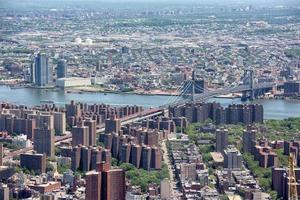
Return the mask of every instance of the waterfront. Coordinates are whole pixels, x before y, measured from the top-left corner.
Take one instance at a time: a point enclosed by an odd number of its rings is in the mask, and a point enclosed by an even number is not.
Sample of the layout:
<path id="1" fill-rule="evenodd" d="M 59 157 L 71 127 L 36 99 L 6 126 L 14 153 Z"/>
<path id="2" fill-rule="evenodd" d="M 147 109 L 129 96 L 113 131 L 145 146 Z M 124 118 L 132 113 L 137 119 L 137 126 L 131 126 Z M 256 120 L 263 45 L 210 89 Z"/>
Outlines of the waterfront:
<path id="1" fill-rule="evenodd" d="M 43 101 L 51 101 L 58 105 L 62 105 L 71 101 L 71 100 L 83 102 L 91 104 L 96 103 L 102 103 L 114 105 L 118 106 L 121 105 L 138 105 L 146 107 L 156 107 L 162 105 L 167 102 L 170 96 L 160 95 L 143 95 L 118 93 L 86 93 L 82 94 L 78 93 L 66 93 L 65 91 L 57 89 L 53 90 L 44 90 L 29 88 L 24 88 L 12 89 L 6 86 L 0 86 L 0 102 L 8 102 L 18 104 L 30 105 L 30 106 L 42 104 Z M 300 101 L 286 100 L 256 100 L 255 102 L 264 105 L 264 114 L 266 119 L 281 119 L 291 117 L 300 117 Z M 236 98 L 235 99 L 221 98 L 213 98 L 208 101 L 213 101 L 220 102 L 224 107 L 232 103 L 241 103 L 240 99 Z"/>

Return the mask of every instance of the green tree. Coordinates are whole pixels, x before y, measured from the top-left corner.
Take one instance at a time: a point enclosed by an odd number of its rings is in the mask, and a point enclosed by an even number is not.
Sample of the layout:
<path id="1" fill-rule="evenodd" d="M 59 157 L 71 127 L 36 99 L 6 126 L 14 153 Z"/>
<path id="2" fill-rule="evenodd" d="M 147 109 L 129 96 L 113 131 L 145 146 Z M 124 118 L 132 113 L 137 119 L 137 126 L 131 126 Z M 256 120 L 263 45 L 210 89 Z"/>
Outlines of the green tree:
<path id="1" fill-rule="evenodd" d="M 46 166 L 46 170 L 47 172 L 52 171 L 54 170 L 54 166 L 49 162 L 47 162 Z"/>

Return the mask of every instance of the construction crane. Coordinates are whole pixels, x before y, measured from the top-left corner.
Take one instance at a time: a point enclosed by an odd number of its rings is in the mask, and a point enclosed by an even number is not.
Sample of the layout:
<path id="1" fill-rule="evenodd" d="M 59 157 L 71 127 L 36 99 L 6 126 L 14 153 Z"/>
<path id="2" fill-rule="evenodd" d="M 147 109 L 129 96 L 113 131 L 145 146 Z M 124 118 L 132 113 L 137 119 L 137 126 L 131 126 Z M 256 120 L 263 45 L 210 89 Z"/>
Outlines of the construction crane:
<path id="1" fill-rule="evenodd" d="M 295 166 L 296 164 L 295 157 L 294 153 L 290 153 L 289 158 L 289 166 L 288 171 L 289 181 L 288 185 L 289 183 L 288 189 L 289 187 L 289 194 L 288 192 L 289 198 L 287 199 L 292 200 L 298 200 L 297 183 L 295 172 Z"/>

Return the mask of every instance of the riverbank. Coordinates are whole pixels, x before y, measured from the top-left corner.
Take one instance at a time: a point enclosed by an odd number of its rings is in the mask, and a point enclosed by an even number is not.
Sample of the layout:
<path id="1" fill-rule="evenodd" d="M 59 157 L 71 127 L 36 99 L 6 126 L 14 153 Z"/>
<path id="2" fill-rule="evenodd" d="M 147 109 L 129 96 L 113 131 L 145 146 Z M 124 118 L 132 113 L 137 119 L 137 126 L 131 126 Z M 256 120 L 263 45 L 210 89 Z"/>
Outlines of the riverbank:
<path id="1" fill-rule="evenodd" d="M 106 88 L 104 88 L 98 85 L 84 86 L 80 86 L 64 88 L 55 87 L 55 86 L 44 87 L 42 88 L 29 85 L 18 85 L 0 84 L 0 86 L 9 87 L 12 89 L 17 89 L 28 88 L 40 90 L 44 90 L 63 91 L 66 93 L 82 94 L 87 93 L 98 93 L 103 94 L 105 95 L 109 93 L 112 94 L 130 94 L 134 95 L 151 96 L 178 96 L 180 95 L 173 90 L 163 90 L 155 89 L 149 90 L 139 89 L 131 91 L 122 91 L 110 90 Z M 267 95 L 262 97 L 257 98 L 260 100 L 284 100 L 291 101 L 293 100 L 300 101 L 300 96 L 285 96 L 282 94 L 278 95 L 270 96 Z M 239 93 L 229 93 L 231 94 L 219 95 L 213 96 L 213 98 L 228 99 L 232 99 L 241 98 L 243 94 Z"/>
<path id="2" fill-rule="evenodd" d="M 68 89 L 68 88 L 64 90 L 67 93 L 76 93 L 80 94 L 87 93 L 98 93 L 109 94 L 107 93 L 114 94 L 130 94 L 134 95 L 151 96 L 178 96 L 178 95 L 170 93 L 158 93 L 148 92 L 150 93 L 134 91 L 126 92 L 122 91 L 108 90 L 96 90 L 90 89 L 92 90 L 86 89 L 80 89 L 76 88 Z"/>
<path id="3" fill-rule="evenodd" d="M 90 92 L 72 93 L 68 93 L 64 90 L 58 89 L 49 89 L 41 90 L 43 89 L 23 88 L 13 89 L 7 86 L 0 86 L 0 102 L 6 102 L 31 106 L 44 104 L 41 102 L 52 102 L 60 106 L 63 106 L 72 100 L 89 104 L 100 103 L 109 104 L 114 106 L 135 105 L 142 106 L 146 108 L 154 107 L 158 107 L 169 102 L 170 99 L 175 99 L 171 95 L 145 94 L 140 94 L 116 92 L 108 93 L 110 92 Z M 251 102 L 262 104 L 264 107 L 264 119 L 282 119 L 292 117 L 300 117 L 300 100 L 295 100 L 258 99 Z M 241 98 L 211 98 L 206 101 L 215 101 L 226 107 L 231 104 L 250 103 L 248 102 L 241 102 Z"/>
<path id="4" fill-rule="evenodd" d="M 12 89 L 17 89 L 28 88 L 40 90 L 48 90 L 59 91 L 57 90 L 63 91 L 67 93 L 83 94 L 84 93 L 100 93 L 107 94 L 105 93 L 118 94 L 131 94 L 147 96 L 157 96 L 155 95 L 164 96 L 179 96 L 174 91 L 166 90 L 168 91 L 162 90 L 150 90 L 148 91 L 140 89 L 131 91 L 121 91 L 111 90 L 98 86 L 93 86 L 95 85 L 89 86 L 80 86 L 63 88 L 59 88 L 54 86 L 44 87 L 37 87 L 29 85 L 16 85 L 2 84 L 1 86 L 11 87 L 9 88 Z"/>

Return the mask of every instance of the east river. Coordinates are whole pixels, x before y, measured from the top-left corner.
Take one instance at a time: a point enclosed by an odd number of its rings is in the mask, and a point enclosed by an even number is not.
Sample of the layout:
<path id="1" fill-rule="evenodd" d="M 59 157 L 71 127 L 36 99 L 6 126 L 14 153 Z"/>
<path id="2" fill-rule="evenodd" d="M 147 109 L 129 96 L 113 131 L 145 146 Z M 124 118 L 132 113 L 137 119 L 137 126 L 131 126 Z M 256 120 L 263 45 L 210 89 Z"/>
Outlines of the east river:
<path id="1" fill-rule="evenodd" d="M 46 102 L 54 102 L 55 104 L 62 105 L 71 101 L 71 100 L 78 101 L 90 104 L 95 103 L 102 103 L 114 105 L 118 106 L 123 105 L 138 105 L 146 107 L 156 107 L 164 104 L 170 100 L 175 97 L 166 96 L 162 95 L 139 95 L 135 94 L 113 93 L 102 93 L 96 92 L 92 93 L 88 92 L 80 93 L 68 93 L 62 90 L 56 89 L 49 90 L 45 90 L 29 88 L 19 88 L 13 89 L 7 86 L 2 85 L 0 88 L 0 102 L 8 102 L 16 104 L 21 104 L 33 106 L 34 105 L 39 105 Z M 264 114 L 266 119 L 281 119 L 291 117 L 300 117 L 300 100 L 256 100 L 253 102 L 261 104 L 264 106 Z M 213 98 L 208 101 L 215 101 L 221 103 L 224 107 L 232 103 L 241 103 L 240 99 L 236 98 L 235 99 L 219 98 Z"/>

